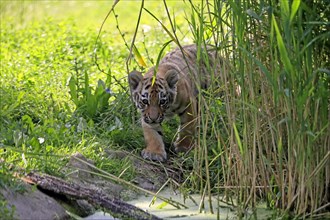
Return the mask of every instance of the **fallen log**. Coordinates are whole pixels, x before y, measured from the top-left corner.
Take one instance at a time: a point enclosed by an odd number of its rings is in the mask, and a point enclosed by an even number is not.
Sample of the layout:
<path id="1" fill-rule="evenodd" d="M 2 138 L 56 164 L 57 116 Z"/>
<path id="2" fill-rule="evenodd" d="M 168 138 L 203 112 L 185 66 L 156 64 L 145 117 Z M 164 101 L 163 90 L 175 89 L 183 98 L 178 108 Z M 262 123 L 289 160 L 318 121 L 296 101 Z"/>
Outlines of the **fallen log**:
<path id="1" fill-rule="evenodd" d="M 40 174 L 32 172 L 28 174 L 22 179 L 29 183 L 35 184 L 42 189 L 47 190 L 60 195 L 64 195 L 70 198 L 75 199 L 82 199 L 87 201 L 95 206 L 100 207 L 107 210 L 112 214 L 117 215 L 124 218 L 136 219 L 147 220 L 156 220 L 161 219 L 156 216 L 146 212 L 139 208 L 118 199 L 109 197 L 104 193 L 94 189 L 91 189 L 76 183 L 72 183 L 56 177 L 45 174 Z"/>

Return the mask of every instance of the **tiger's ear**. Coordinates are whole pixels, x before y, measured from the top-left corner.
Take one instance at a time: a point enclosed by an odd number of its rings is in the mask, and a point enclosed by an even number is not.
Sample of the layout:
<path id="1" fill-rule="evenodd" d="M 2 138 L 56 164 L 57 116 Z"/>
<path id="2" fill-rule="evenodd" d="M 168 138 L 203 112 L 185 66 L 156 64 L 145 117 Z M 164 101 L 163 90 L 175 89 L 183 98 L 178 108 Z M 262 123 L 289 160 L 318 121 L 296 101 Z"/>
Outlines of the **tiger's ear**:
<path id="1" fill-rule="evenodd" d="M 142 80 L 143 78 L 142 73 L 134 70 L 130 74 L 129 72 L 128 79 L 128 80 L 131 91 L 132 92 L 137 89 L 137 88 L 139 84 Z"/>
<path id="2" fill-rule="evenodd" d="M 176 85 L 178 81 L 178 72 L 174 70 L 168 70 L 165 74 L 165 79 L 167 82 L 169 86 L 169 87 L 173 89 Z"/>

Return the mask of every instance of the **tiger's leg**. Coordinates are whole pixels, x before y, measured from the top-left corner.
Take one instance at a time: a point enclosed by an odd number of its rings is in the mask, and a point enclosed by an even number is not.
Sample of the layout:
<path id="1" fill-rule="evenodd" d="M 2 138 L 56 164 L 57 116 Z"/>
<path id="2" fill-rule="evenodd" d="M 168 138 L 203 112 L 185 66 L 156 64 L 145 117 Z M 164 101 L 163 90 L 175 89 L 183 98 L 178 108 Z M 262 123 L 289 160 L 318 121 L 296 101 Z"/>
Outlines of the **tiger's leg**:
<path id="1" fill-rule="evenodd" d="M 146 123 L 142 120 L 142 127 L 143 129 L 146 146 L 146 147 L 142 152 L 141 154 L 144 159 L 148 159 L 162 162 L 166 160 L 167 159 L 167 155 L 166 153 L 162 135 L 162 132 L 161 125 L 159 124 L 150 125 Z"/>
<path id="2" fill-rule="evenodd" d="M 195 106 L 196 102 L 195 104 L 194 102 L 188 106 L 183 113 L 179 114 L 180 120 L 180 126 L 178 130 L 178 137 L 175 142 L 174 144 L 175 150 L 177 153 L 182 152 L 186 152 L 193 147 L 194 143 L 194 137 L 196 128 L 197 118 L 197 114 Z"/>

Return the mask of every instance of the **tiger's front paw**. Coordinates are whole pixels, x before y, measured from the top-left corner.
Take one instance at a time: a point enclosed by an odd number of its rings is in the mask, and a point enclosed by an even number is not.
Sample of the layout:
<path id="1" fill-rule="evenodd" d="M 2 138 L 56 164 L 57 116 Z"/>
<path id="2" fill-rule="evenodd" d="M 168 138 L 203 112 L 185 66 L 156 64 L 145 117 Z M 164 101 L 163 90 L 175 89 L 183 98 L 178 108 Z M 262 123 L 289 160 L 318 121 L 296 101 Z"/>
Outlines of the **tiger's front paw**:
<path id="1" fill-rule="evenodd" d="M 147 148 L 145 149 L 141 152 L 141 156 L 145 159 L 147 159 L 155 161 L 163 162 L 167 159 L 167 155 L 165 151 L 158 152 L 154 152 L 149 150 Z"/>

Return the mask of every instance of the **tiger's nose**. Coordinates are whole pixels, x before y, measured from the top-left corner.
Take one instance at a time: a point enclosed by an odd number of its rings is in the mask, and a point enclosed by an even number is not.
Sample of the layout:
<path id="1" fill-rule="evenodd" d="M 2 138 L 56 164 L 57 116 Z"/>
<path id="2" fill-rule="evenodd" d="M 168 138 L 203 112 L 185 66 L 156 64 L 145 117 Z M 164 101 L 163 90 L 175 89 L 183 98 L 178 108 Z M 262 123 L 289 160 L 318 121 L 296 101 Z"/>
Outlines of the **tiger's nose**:
<path id="1" fill-rule="evenodd" d="M 152 117 L 149 115 L 147 115 L 144 119 L 145 122 L 150 124 L 155 123 L 161 123 L 163 121 L 164 117 L 163 115 L 157 115 L 156 117 Z"/>

